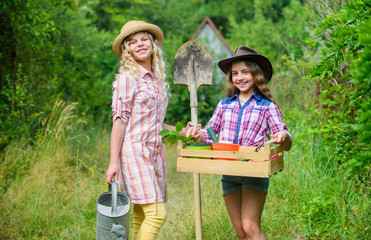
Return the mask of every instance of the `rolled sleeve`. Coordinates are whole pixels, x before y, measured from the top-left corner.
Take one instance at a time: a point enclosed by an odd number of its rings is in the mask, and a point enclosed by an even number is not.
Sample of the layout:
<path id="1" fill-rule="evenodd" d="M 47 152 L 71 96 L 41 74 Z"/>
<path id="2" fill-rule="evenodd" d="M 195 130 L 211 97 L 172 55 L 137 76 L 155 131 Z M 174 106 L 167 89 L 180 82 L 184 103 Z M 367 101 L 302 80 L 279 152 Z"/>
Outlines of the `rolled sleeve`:
<path id="1" fill-rule="evenodd" d="M 281 131 L 287 131 L 287 127 L 285 123 L 282 122 L 282 117 L 280 112 L 278 108 L 275 104 L 271 103 L 269 106 L 269 107 L 266 112 L 267 117 L 268 121 L 268 125 L 272 134 L 274 134 Z"/>
<path id="2" fill-rule="evenodd" d="M 119 75 L 116 80 L 113 84 L 113 90 L 112 88 L 113 93 L 112 98 L 112 109 L 113 121 L 117 120 L 116 119 L 116 118 L 120 118 L 123 122 L 127 121 L 132 108 L 132 104 L 134 95 L 136 90 L 136 86 L 130 78 L 129 78 L 125 75 Z"/>
<path id="3" fill-rule="evenodd" d="M 223 112 L 222 106 L 221 102 L 219 102 L 211 118 L 202 130 L 206 138 L 206 142 L 212 142 L 212 140 L 207 130 L 206 131 L 206 126 L 208 126 L 212 127 L 214 131 L 218 138 L 218 136 L 222 120 Z"/>

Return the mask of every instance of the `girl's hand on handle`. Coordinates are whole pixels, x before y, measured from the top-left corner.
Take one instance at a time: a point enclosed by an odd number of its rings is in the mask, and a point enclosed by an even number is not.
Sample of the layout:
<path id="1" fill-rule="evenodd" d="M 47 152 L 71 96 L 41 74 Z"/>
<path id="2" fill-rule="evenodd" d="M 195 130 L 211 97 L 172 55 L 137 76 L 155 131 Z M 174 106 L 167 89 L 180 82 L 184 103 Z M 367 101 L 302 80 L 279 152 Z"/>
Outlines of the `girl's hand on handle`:
<path id="1" fill-rule="evenodd" d="M 202 125 L 200 124 L 195 125 L 195 123 L 194 125 L 191 121 L 187 123 L 186 132 L 185 136 L 187 136 L 187 137 L 191 135 L 194 137 L 192 138 L 194 141 L 198 141 L 200 137 L 200 133 L 199 133 L 202 127 Z"/>
<path id="2" fill-rule="evenodd" d="M 110 164 L 106 173 L 107 180 L 106 178 L 107 183 L 111 184 L 111 181 L 114 176 L 114 181 L 117 182 L 118 182 L 119 170 L 119 166 L 116 164 Z"/>
<path id="3" fill-rule="evenodd" d="M 182 128 L 184 129 L 179 133 L 182 135 L 187 137 L 191 135 L 194 136 L 193 139 L 194 140 L 195 140 L 200 137 L 197 130 L 201 130 L 202 126 L 201 124 L 197 124 L 196 126 L 190 121 L 189 123 L 188 121 L 186 128 Z"/>
<path id="4" fill-rule="evenodd" d="M 198 141 L 200 137 L 199 131 L 198 131 L 196 127 L 190 127 L 187 131 L 185 135 L 187 137 L 191 135 L 194 137 L 192 138 L 194 141 Z"/>
<path id="5" fill-rule="evenodd" d="M 274 144 L 278 144 L 278 145 L 282 144 L 285 140 L 285 136 L 286 138 L 285 133 L 286 135 L 288 134 L 284 131 L 281 131 L 275 134 L 271 135 L 271 138 L 275 140 Z"/>
<path id="6" fill-rule="evenodd" d="M 190 121 L 191 122 L 188 122 L 185 128 L 183 128 L 181 132 L 178 133 L 183 136 L 188 136 L 186 135 L 189 129 L 195 125 Z"/>
<path id="7" fill-rule="evenodd" d="M 196 127 L 192 122 L 188 122 L 187 125 L 187 129 L 191 127 L 195 127 L 197 130 L 201 130 L 202 126 L 201 124 L 197 124 Z"/>
<path id="8" fill-rule="evenodd" d="M 196 125 L 198 126 L 189 128 L 187 132 L 186 131 L 186 135 L 187 137 L 191 135 L 193 136 L 192 140 L 196 141 L 200 141 L 202 143 L 206 142 L 206 138 L 204 134 L 201 130 L 201 124 L 200 126 Z"/>
<path id="9" fill-rule="evenodd" d="M 285 151 L 291 150 L 290 149 L 292 144 L 292 140 L 290 136 L 287 131 L 281 131 L 277 133 L 272 135 L 271 136 L 272 139 L 276 139 L 275 140 L 274 144 L 278 144 L 279 145 L 283 144 L 283 147 Z"/>
<path id="10" fill-rule="evenodd" d="M 196 128 L 197 130 L 201 130 L 202 126 L 201 124 L 194 125 L 191 121 L 189 123 L 188 121 L 186 128 L 185 127 L 186 132 L 191 128 Z"/>

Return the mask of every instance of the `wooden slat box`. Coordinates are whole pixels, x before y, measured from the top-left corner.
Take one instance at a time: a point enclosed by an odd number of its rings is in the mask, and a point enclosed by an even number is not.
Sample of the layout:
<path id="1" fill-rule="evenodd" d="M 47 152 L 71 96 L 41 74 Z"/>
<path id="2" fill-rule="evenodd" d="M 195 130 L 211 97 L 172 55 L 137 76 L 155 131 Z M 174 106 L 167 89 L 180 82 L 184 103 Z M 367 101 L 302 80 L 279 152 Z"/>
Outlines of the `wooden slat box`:
<path id="1" fill-rule="evenodd" d="M 184 145 L 180 140 L 178 143 L 177 171 L 181 172 L 204 173 L 209 174 L 233 175 L 238 176 L 261 177 L 267 178 L 275 174 L 283 169 L 283 150 L 282 145 L 274 147 L 271 147 L 271 142 L 265 142 L 263 147 L 257 152 L 253 152 L 257 147 L 252 147 L 240 146 L 239 151 L 227 151 L 207 150 L 185 149 Z M 217 160 L 213 158 L 232 158 L 237 160 Z M 244 159 L 252 159 L 255 161 L 240 161 Z M 271 160 L 271 157 L 277 154 L 279 155 Z"/>

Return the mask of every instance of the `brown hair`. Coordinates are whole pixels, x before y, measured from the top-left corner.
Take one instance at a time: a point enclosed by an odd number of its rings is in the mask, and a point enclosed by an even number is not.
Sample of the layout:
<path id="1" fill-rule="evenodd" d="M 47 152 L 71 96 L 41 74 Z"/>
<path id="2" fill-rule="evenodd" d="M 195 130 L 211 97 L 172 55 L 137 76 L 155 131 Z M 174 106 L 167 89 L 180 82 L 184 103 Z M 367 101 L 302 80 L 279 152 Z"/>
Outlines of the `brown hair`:
<path id="1" fill-rule="evenodd" d="M 274 103 L 278 108 L 278 103 L 274 100 L 272 95 L 268 87 L 267 82 L 268 84 L 268 79 L 266 75 L 257 63 L 252 61 L 241 59 L 242 60 L 237 60 L 232 62 L 229 67 L 228 73 L 226 76 L 227 83 L 228 85 L 226 90 L 225 97 L 229 98 L 233 96 L 240 91 L 239 90 L 239 89 L 233 85 L 232 77 L 231 72 L 232 64 L 238 61 L 246 62 L 245 63 L 251 73 L 255 83 L 255 85 L 259 92 L 266 98 Z"/>

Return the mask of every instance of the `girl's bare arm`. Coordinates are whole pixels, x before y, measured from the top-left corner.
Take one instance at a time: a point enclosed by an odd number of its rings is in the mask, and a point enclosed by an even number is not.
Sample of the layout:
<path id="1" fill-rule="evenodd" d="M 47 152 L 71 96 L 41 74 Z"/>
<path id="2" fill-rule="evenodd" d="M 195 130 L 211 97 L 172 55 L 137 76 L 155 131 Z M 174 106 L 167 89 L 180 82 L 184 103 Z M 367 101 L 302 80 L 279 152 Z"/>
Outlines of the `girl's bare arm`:
<path id="1" fill-rule="evenodd" d="M 116 118 L 116 119 L 113 124 L 111 132 L 111 136 L 110 157 L 110 163 L 107 172 L 106 171 L 107 182 L 110 183 L 113 176 L 115 176 L 115 181 L 117 182 L 118 181 L 119 173 L 119 157 L 121 149 L 122 143 L 127 125 L 127 123 L 124 123 L 120 118 Z"/>

